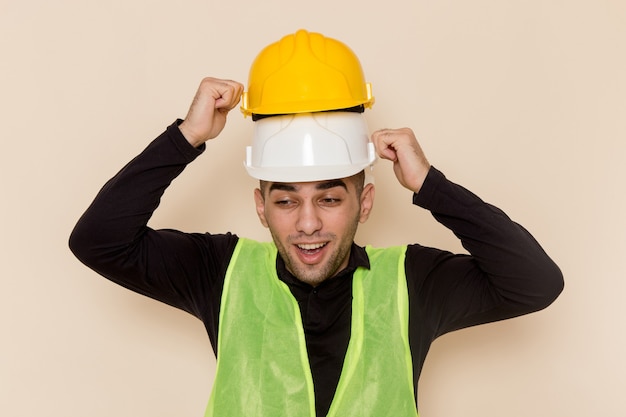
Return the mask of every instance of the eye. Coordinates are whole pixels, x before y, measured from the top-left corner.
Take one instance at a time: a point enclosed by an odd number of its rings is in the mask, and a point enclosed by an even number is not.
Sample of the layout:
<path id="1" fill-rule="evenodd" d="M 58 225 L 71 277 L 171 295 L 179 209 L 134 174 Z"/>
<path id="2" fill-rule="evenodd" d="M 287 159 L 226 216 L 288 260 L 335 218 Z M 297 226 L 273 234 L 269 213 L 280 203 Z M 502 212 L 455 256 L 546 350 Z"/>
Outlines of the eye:
<path id="1" fill-rule="evenodd" d="M 328 206 L 334 206 L 340 204 L 342 200 L 340 198 L 332 197 L 328 196 L 330 197 L 325 197 L 319 200 L 321 205 Z"/>
<path id="2" fill-rule="evenodd" d="M 295 205 L 296 203 L 295 201 L 289 198 L 279 198 L 281 199 L 276 199 L 274 202 L 275 205 L 281 207 L 291 207 Z"/>

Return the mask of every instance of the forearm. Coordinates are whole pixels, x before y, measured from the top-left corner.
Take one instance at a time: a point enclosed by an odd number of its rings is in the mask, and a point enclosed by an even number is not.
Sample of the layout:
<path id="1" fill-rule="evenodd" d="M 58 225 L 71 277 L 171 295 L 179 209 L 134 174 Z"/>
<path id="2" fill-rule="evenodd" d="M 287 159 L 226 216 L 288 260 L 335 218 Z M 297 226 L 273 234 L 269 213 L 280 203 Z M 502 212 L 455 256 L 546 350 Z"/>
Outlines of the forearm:
<path id="1" fill-rule="evenodd" d="M 162 194 L 172 181 L 184 170 L 185 166 L 202 152 L 189 146 L 174 123 L 142 152 L 106 183 L 76 225 L 70 237 L 70 247 L 77 257 L 87 265 L 106 276 L 113 274 L 124 265 L 133 268 L 128 261 L 130 255 L 148 231 L 147 224 L 154 211 L 158 207 Z"/>
<path id="2" fill-rule="evenodd" d="M 539 310 L 550 304 L 562 290 L 563 282 L 560 270 L 528 231 L 513 221 L 501 210 L 484 202 L 478 197 L 464 188 L 447 180 L 440 172 L 433 168 L 419 194 L 414 196 L 414 203 L 431 211 L 435 218 L 459 237 L 463 246 L 470 253 L 470 257 L 452 257 L 441 263 L 432 281 L 439 281 L 441 290 L 437 290 L 435 284 L 428 284 L 429 292 L 440 303 L 451 306 L 448 312 L 438 311 L 439 315 L 449 315 L 444 319 L 453 327 L 462 327 L 484 321 L 491 321 Z"/>

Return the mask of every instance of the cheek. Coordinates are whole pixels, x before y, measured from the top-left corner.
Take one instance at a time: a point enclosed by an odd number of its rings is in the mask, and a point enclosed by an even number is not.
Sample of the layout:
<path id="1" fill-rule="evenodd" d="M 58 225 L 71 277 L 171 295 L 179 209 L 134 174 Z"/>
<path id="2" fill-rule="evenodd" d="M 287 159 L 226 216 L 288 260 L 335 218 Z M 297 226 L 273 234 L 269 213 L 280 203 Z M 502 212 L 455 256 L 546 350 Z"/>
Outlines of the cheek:
<path id="1" fill-rule="evenodd" d="M 346 233 L 346 231 L 352 231 L 357 223 L 358 224 L 360 217 L 360 213 L 358 208 L 352 208 L 348 210 L 342 210 L 341 212 L 329 214 L 324 220 L 324 229 L 331 231 L 338 235 Z"/>
<path id="2" fill-rule="evenodd" d="M 265 215 L 267 226 L 272 232 L 273 235 L 279 236 L 283 236 L 288 235 L 293 227 L 293 222 L 289 215 L 285 213 L 279 213 L 266 210 Z"/>

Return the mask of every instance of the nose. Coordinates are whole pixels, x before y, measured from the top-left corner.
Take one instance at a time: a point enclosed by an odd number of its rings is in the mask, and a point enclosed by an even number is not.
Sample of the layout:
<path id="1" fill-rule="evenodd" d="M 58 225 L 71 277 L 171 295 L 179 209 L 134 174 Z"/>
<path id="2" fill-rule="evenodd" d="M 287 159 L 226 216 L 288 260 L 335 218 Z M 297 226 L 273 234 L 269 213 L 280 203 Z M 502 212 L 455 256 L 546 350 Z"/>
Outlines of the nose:
<path id="1" fill-rule="evenodd" d="M 297 231 L 303 233 L 307 235 L 311 235 L 319 231 L 322 226 L 322 222 L 318 212 L 314 204 L 307 202 L 302 204 L 298 212 L 298 216 L 296 226 Z"/>

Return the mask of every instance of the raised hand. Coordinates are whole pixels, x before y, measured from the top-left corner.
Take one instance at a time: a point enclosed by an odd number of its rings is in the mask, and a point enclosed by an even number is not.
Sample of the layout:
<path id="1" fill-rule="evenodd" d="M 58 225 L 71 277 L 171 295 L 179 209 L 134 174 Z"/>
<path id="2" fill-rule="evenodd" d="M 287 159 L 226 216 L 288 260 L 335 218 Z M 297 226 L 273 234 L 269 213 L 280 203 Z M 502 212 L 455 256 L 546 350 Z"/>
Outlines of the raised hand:
<path id="1" fill-rule="evenodd" d="M 238 105 L 244 87 L 241 83 L 234 81 L 207 77 L 202 80 L 186 117 L 179 127 L 181 131 L 190 144 L 196 147 L 209 140 L 218 136 L 225 126 L 227 115 L 230 111 Z"/>

